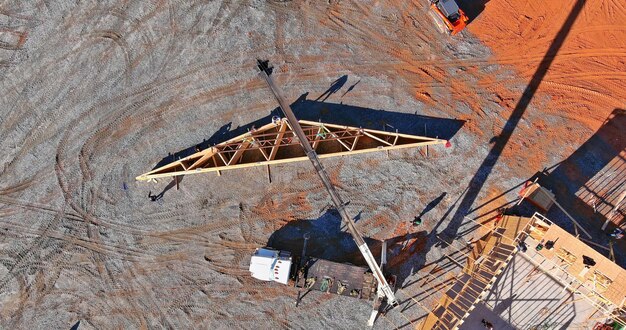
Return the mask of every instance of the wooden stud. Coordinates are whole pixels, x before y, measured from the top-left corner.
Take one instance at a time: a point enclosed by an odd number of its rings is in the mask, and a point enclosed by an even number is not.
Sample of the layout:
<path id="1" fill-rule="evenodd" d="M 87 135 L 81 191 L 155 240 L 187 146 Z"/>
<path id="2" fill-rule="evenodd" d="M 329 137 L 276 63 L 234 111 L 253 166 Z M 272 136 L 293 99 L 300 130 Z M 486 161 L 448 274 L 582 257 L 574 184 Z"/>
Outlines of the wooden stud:
<path id="1" fill-rule="evenodd" d="M 212 157 L 214 156 L 214 148 L 210 148 L 206 150 L 200 152 L 203 153 L 205 153 L 200 158 L 189 167 L 189 170 L 194 169 L 205 163 L 207 161 Z"/>
<path id="2" fill-rule="evenodd" d="M 325 134 L 323 126 L 320 126 L 318 129 L 316 134 L 313 140 L 312 147 L 316 152 L 317 150 L 317 146 L 318 146 L 320 141 L 319 136 L 320 138 L 321 134 Z"/>
<path id="3" fill-rule="evenodd" d="M 240 144 L 235 153 L 232 157 L 228 163 L 228 165 L 231 165 L 237 162 L 241 157 L 247 148 L 249 147 L 250 143 L 248 140 L 246 140 L 241 144 Z"/>
<path id="4" fill-rule="evenodd" d="M 346 150 L 351 151 L 351 149 L 348 145 L 343 142 L 341 138 L 340 138 L 333 132 L 325 128 L 324 128 L 332 137 L 336 139 L 336 141 L 340 143 Z"/>
<path id="5" fill-rule="evenodd" d="M 278 148 L 279 148 L 287 128 L 286 121 L 282 119 L 280 126 L 278 134 L 276 135 L 276 139 L 271 150 L 269 158 L 270 161 L 275 159 Z"/>
<path id="6" fill-rule="evenodd" d="M 621 194 L 612 210 L 608 213 L 607 218 L 601 229 L 604 230 L 606 229 L 609 223 L 613 218 L 614 216 L 618 214 L 619 210 L 620 209 L 623 202 L 626 198 L 626 190 L 624 190 Z"/>
<path id="7" fill-rule="evenodd" d="M 373 135 L 367 131 L 364 131 L 364 135 L 365 135 L 380 142 L 385 144 L 389 146 L 392 146 L 392 144 Z"/>
<path id="8" fill-rule="evenodd" d="M 262 142 L 261 141 L 257 139 L 253 136 L 254 137 L 251 137 L 253 145 L 255 143 L 259 145 L 258 149 L 264 157 L 265 159 L 269 161 L 269 156 L 261 145 Z"/>
<path id="9" fill-rule="evenodd" d="M 361 135 L 356 135 L 351 148 L 350 151 L 354 151 L 356 147 L 358 141 Z"/>
<path id="10" fill-rule="evenodd" d="M 230 165 L 229 164 L 229 162 L 224 159 L 226 158 L 224 158 L 222 153 L 220 152 L 217 153 L 218 155 L 225 165 L 226 166 Z"/>

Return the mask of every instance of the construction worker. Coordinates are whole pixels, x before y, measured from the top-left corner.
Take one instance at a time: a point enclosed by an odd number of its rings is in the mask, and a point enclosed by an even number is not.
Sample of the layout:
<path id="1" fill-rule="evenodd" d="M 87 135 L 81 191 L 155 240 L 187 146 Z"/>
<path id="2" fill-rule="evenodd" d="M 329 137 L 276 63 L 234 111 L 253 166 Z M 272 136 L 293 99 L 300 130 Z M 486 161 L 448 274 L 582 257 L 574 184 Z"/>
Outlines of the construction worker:
<path id="1" fill-rule="evenodd" d="M 609 236 L 616 239 L 620 239 L 624 237 L 624 233 L 620 228 L 616 228 Z"/>
<path id="2" fill-rule="evenodd" d="M 157 195 L 153 195 L 150 190 L 148 196 L 152 202 L 159 202 L 159 204 L 162 204 L 162 198 L 164 194 L 165 191 L 164 191 Z"/>
<path id="3" fill-rule="evenodd" d="M 590 201 L 590 203 L 593 209 L 594 213 L 597 213 L 597 208 L 598 204 L 597 206 L 598 201 L 597 198 L 593 197 L 592 197 Z"/>
<path id="4" fill-rule="evenodd" d="M 493 324 L 489 322 L 484 319 L 482 319 L 481 322 L 486 329 L 493 330 Z"/>
<path id="5" fill-rule="evenodd" d="M 504 213 L 505 215 L 506 209 L 504 208 L 500 208 L 497 210 L 497 214 L 493 223 L 493 226 L 496 227 L 497 227 L 499 222 L 503 219 Z"/>

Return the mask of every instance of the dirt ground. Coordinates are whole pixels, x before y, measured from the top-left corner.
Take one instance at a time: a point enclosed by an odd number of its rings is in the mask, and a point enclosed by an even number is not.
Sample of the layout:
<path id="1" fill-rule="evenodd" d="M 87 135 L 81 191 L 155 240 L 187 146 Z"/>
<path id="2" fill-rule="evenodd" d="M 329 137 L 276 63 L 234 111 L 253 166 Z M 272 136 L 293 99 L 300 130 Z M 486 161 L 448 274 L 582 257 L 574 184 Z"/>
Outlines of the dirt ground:
<path id="1" fill-rule="evenodd" d="M 389 268 L 398 275 L 403 288 L 397 293 L 403 304 L 379 319 L 375 328 L 410 328 L 418 323 L 438 296 L 421 294 L 422 274 L 454 272 L 455 262 L 440 266 L 444 255 L 455 251 L 440 241 L 470 237 L 475 228 L 466 215 L 487 221 L 494 210 L 515 199 L 520 184 L 544 168 L 560 201 L 575 210 L 579 221 L 605 245 L 607 238 L 599 229 L 603 213 L 589 212 L 590 193 L 608 210 L 624 188 L 624 125 L 626 62 L 626 5 L 620 0 L 584 1 L 460 1 L 473 20 L 465 31 L 452 38 L 439 33 L 426 12 L 426 1 L 259 1 L 159 1 L 5 1 L 0 4 L 0 247 L 0 328 L 33 329 L 68 328 L 80 320 L 81 328 L 363 328 L 372 307 L 368 303 L 310 292 L 297 309 L 294 305 L 296 289 L 250 279 L 247 269 L 251 252 L 282 232 L 285 240 L 297 240 L 302 229 L 284 226 L 296 220 L 313 221 L 304 227 L 319 239 L 311 248 L 326 257 L 359 262 L 357 250 L 343 234 L 326 193 L 308 162 L 272 166 L 272 183 L 263 168 L 183 177 L 178 191 L 167 179 L 151 184 L 133 180 L 164 158 L 207 140 L 218 142 L 269 115 L 278 105 L 255 69 L 256 58 L 269 59 L 275 66 L 275 79 L 303 115 L 342 119 L 358 118 L 364 127 L 451 138 L 452 148 L 431 148 L 426 158 L 421 150 L 394 151 L 323 160 L 363 234 L 374 240 L 392 239 Z M 597 143 L 592 161 L 575 151 Z M 147 194 L 164 192 L 162 200 L 151 202 Z M 424 224 L 414 228 L 408 223 L 420 215 Z M 569 221 L 555 213 L 554 220 L 567 228 Z"/>

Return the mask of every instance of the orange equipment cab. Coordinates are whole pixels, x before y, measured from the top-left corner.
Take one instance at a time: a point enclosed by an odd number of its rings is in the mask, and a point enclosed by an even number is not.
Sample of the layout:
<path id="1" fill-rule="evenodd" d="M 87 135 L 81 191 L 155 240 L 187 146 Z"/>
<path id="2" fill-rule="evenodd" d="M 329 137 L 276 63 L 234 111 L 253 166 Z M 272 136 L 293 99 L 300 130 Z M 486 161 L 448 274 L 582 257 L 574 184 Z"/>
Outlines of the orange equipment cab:
<path id="1" fill-rule="evenodd" d="M 430 0 L 430 13 L 440 30 L 449 34 L 454 35 L 464 29 L 469 20 L 465 13 L 459 8 L 455 0 Z"/>

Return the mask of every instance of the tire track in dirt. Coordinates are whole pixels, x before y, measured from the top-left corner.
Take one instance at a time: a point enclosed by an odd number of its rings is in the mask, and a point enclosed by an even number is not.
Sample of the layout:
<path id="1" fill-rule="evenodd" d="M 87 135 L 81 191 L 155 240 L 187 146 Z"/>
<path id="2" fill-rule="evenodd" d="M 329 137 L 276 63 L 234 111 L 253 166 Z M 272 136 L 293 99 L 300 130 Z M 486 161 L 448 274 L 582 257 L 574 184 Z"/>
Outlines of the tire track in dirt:
<path id="1" fill-rule="evenodd" d="M 560 83 L 549 81 L 542 82 L 549 86 L 554 87 L 558 90 L 563 90 L 568 92 L 577 93 L 587 94 L 609 101 L 607 102 L 602 102 L 605 104 L 609 104 L 613 107 L 619 107 L 623 105 L 623 101 L 616 97 L 587 88 L 579 87 L 568 84 Z"/>
<path id="2" fill-rule="evenodd" d="M 455 94 L 460 100 L 464 96 L 476 94 L 474 85 L 459 86 L 455 84 L 450 84 L 444 72 L 439 65 L 423 65 L 445 62 L 451 63 L 447 58 L 442 60 L 436 60 L 424 61 L 422 65 L 412 58 L 416 57 L 404 50 L 407 45 L 398 43 L 398 46 L 390 45 L 391 41 L 381 35 L 366 27 L 362 26 L 357 26 L 351 23 L 339 13 L 331 11 L 329 17 L 330 21 L 336 24 L 337 26 L 347 30 L 354 38 L 363 39 L 363 45 L 377 49 L 381 53 L 386 53 L 399 60 L 404 63 L 400 67 L 408 68 L 411 72 L 411 76 L 403 75 L 404 81 L 413 82 L 427 80 L 433 80 L 442 83 L 447 82 L 446 87 L 458 90 Z M 435 47 L 434 52 L 439 48 L 436 43 L 428 42 L 429 47 Z M 430 92 L 424 100 L 429 103 Z M 447 102 L 447 99 L 437 100 L 438 103 Z M 417 78 L 413 74 L 418 74 Z M 374 40 L 371 39 L 374 35 Z"/>
<path id="3" fill-rule="evenodd" d="M 0 15 L 6 17 L 6 25 L 2 23 L 2 28 L 0 29 L 0 33 L 4 33 L 13 35 L 12 42 L 1 42 L 0 47 L 7 50 L 11 51 L 7 57 L 0 58 L 0 76 L 5 76 L 12 66 L 18 66 L 23 60 L 23 47 L 28 38 L 29 34 L 36 25 L 41 23 L 31 17 L 13 14 L 3 10 Z"/>
<path id="4" fill-rule="evenodd" d="M 17 256 L 10 267 L 7 267 L 7 273 L 0 281 L 0 291 L 5 289 L 9 282 L 21 272 L 19 270 L 29 266 L 35 262 L 34 258 L 36 258 L 35 253 L 45 247 L 49 242 L 50 231 L 56 229 L 61 221 L 61 214 L 56 214 L 53 219 L 43 226 L 40 230 L 40 234 L 26 247 L 22 251 L 17 252 Z M 7 221 L 2 226 L 8 226 Z"/>
<path id="5" fill-rule="evenodd" d="M 72 190 L 74 190 L 76 186 L 76 182 L 72 180 L 64 184 L 60 181 L 65 181 L 64 175 L 71 175 L 75 173 L 75 170 L 68 171 L 63 169 L 63 164 L 64 160 L 59 158 L 65 157 L 65 154 L 61 148 L 57 155 L 57 166 L 56 166 L 59 183 L 60 187 L 61 186 L 65 196 L 68 196 Z M 84 166 L 87 162 L 84 158 L 86 154 L 84 151 L 81 156 L 83 157 L 82 162 L 82 170 L 85 174 L 85 178 L 88 180 L 92 178 L 92 174 L 88 172 L 89 169 Z M 85 213 L 80 212 L 76 207 L 76 205 L 71 205 L 81 216 L 86 217 L 86 210 Z M 97 240 L 92 234 L 92 239 Z M 88 219 L 93 222 L 94 219 Z M 69 199 L 65 198 L 66 202 Z M 64 185 L 66 189 L 63 189 Z"/>
<path id="6" fill-rule="evenodd" d="M 226 1 L 222 1 L 211 23 L 207 32 L 208 36 L 215 36 L 219 32 L 223 31 L 223 28 L 233 20 L 236 16 L 240 14 L 245 6 L 245 2 L 236 2 L 234 9 L 229 6 L 234 3 Z M 228 10 L 230 13 L 228 14 L 224 13 Z"/>
<path id="7" fill-rule="evenodd" d="M 93 217 L 92 220 L 97 225 L 109 229 L 127 233 L 130 235 L 139 235 L 160 238 L 166 238 L 168 235 L 180 233 L 175 230 L 162 232 L 156 232 L 149 230 L 145 230 L 119 222 L 108 219 L 104 221 L 99 217 Z M 24 209 L 36 212 L 42 212 L 52 214 L 63 212 L 51 205 L 24 201 L 4 196 L 0 196 L 0 203 L 17 206 Z M 210 232 L 225 229 L 235 225 L 223 224 L 216 224 L 207 226 L 201 226 L 196 229 L 186 228 L 185 230 L 181 230 L 181 234 L 187 231 L 197 230 L 199 232 L 203 232 L 207 230 Z M 68 212 L 64 212 L 63 217 L 67 219 L 83 222 L 89 221 L 82 216 L 76 213 Z M 190 215 L 187 213 L 179 212 L 178 216 L 182 217 Z M 157 217 L 155 219 L 168 219 L 171 217 L 165 216 Z M 224 205 L 223 204 L 213 204 L 213 206 Z"/>
<path id="8" fill-rule="evenodd" d="M 188 227 L 178 230 L 170 230 L 162 232 L 157 232 L 145 230 L 132 230 L 128 232 L 130 228 L 126 226 L 111 226 L 111 222 L 98 223 L 98 224 L 110 229 L 116 230 L 122 234 L 133 235 L 139 235 L 144 238 L 140 241 L 154 247 L 164 242 L 181 243 L 191 243 L 200 244 L 203 246 L 209 246 L 210 241 L 204 241 L 204 235 L 219 231 L 223 231 L 236 225 L 234 223 L 228 224 L 221 223 L 204 225 L 195 227 Z M 21 202 L 18 204 L 13 200 L 9 200 L 11 204 L 15 204 L 26 209 L 36 211 L 54 214 L 60 212 L 52 207 L 48 206 L 37 205 L 33 203 L 25 204 Z M 83 222 L 86 220 L 75 214 L 65 212 L 64 217 Z M 4 197 L 0 197 L 0 201 L 6 203 L 7 199 Z M 66 237 L 56 237 L 59 239 L 70 239 Z M 156 242 L 152 243 L 150 241 L 156 239 Z M 189 214 L 184 214 L 184 216 L 189 216 Z"/>
<path id="9" fill-rule="evenodd" d="M 1 226 L 6 230 L 8 229 L 17 230 L 27 238 L 29 234 L 34 239 L 53 239 L 67 242 L 73 245 L 82 247 L 88 250 L 97 252 L 108 255 L 115 255 L 121 259 L 133 261 L 138 260 L 153 261 L 157 254 L 121 245 L 107 244 L 93 240 L 93 237 L 86 238 L 80 237 L 65 233 L 61 233 L 57 231 L 33 230 L 28 227 L 23 225 L 6 222 Z"/>
<path id="10" fill-rule="evenodd" d="M 8 195 L 11 194 L 22 191 L 32 186 L 34 182 L 35 182 L 37 177 L 41 175 L 40 171 L 39 173 L 36 173 L 29 178 L 17 183 L 12 186 L 0 189 L 0 196 Z"/>
<path id="11" fill-rule="evenodd" d="M 76 53 L 78 50 L 75 50 Z M 25 147 L 24 149 L 26 149 Z"/>
<path id="12" fill-rule="evenodd" d="M 140 318 L 143 323 L 147 323 L 143 316 L 145 312 L 137 306 L 146 306 L 146 299 L 152 307 L 148 307 L 148 311 L 153 315 L 158 316 L 163 324 L 167 325 L 168 328 L 174 328 L 172 324 L 160 303 L 154 296 L 148 288 L 153 286 L 152 283 L 146 285 L 139 280 L 136 271 L 141 269 L 139 265 L 135 263 L 134 267 L 129 267 L 128 269 L 130 281 L 124 281 L 124 286 L 128 288 L 132 282 L 134 288 L 138 287 L 141 293 L 141 297 L 135 297 L 135 299 L 125 294 L 124 296 L 131 306 L 133 306 L 136 312 L 133 316 Z"/>
<path id="13" fill-rule="evenodd" d="M 26 285 L 26 280 L 20 281 L 20 296 L 17 303 L 22 307 L 12 313 L 12 323 L 17 326 L 23 317 L 22 312 L 24 310 L 23 306 L 27 305 L 29 299 L 35 304 L 40 304 L 49 295 L 53 293 L 55 284 L 59 277 L 62 269 L 67 265 L 70 258 L 70 254 L 60 254 L 53 251 L 48 255 L 50 259 L 46 259 L 46 255 L 41 258 L 47 261 L 40 263 L 36 263 L 30 266 L 30 268 L 36 267 L 36 272 L 34 280 L 30 283 Z M 67 245 L 63 245 L 59 249 L 64 251 Z M 49 265 L 54 265 L 60 267 L 49 267 Z"/>
<path id="14" fill-rule="evenodd" d="M 132 262 L 121 259 L 120 265 L 133 269 L 132 273 L 123 273 L 122 277 L 111 268 L 126 250 L 112 253 L 107 250 L 102 252 L 103 258 L 97 262 L 86 261 L 87 264 L 105 264 L 106 274 L 85 271 L 79 276 L 87 283 L 99 281 L 104 290 L 130 291 L 129 295 L 109 304 L 106 296 L 97 298 L 96 308 L 88 307 L 93 315 L 100 314 L 114 320 L 117 325 L 141 324 L 138 314 L 145 313 L 145 320 L 160 319 L 164 313 L 175 326 L 188 323 L 192 316 L 176 316 L 178 310 L 190 309 L 193 316 L 194 310 L 207 308 L 198 300 L 187 299 L 195 289 L 194 285 L 178 290 L 172 295 L 167 294 L 169 285 L 162 286 L 161 277 L 178 282 L 176 273 L 201 272 L 216 276 L 215 271 L 232 271 L 224 279 L 236 279 L 244 286 L 207 285 L 207 295 L 214 295 L 214 300 L 224 302 L 223 306 L 216 306 L 215 317 L 210 313 L 206 313 L 209 320 L 232 318 L 223 324 L 241 327 L 242 317 L 228 308 L 241 301 L 249 301 L 252 309 L 263 310 L 267 308 L 261 301 L 285 296 L 286 289 L 259 284 L 255 281 L 245 281 L 248 273 L 244 263 L 258 241 L 291 218 L 310 218 L 311 210 L 307 210 L 298 194 L 320 194 L 323 190 L 314 175 L 304 172 L 297 179 L 304 184 L 294 187 L 278 187 L 251 199 L 234 194 L 216 202 L 210 208 L 220 209 L 238 204 L 226 200 L 246 200 L 236 220 L 234 213 L 198 210 L 201 201 L 174 203 L 176 209 L 160 212 L 148 207 L 141 207 L 119 219 L 106 209 L 114 209 L 120 198 L 117 194 L 106 195 L 110 181 L 106 178 L 128 162 L 112 156 L 110 149 L 130 150 L 137 154 L 149 145 L 144 138 L 149 132 L 147 128 L 196 107 L 220 100 L 238 99 L 242 92 L 261 94 L 262 83 L 249 83 L 256 77 L 249 77 L 205 89 L 192 82 L 209 76 L 214 80 L 224 79 L 209 68 L 199 67 L 191 75 L 169 83 L 163 83 L 144 95 L 123 97 L 145 86 L 131 87 L 120 93 L 113 93 L 97 103 L 110 102 L 103 107 L 93 106 L 81 111 L 94 111 L 76 120 L 69 120 L 71 132 L 65 132 L 56 150 L 55 173 L 65 201 L 75 219 L 65 220 L 64 225 L 74 228 L 70 234 L 92 242 L 97 247 L 110 246 L 113 250 L 126 243 L 134 249 L 147 252 L 159 258 L 154 263 L 139 258 Z M 348 70 L 371 74 L 371 68 L 385 62 L 385 58 L 363 61 L 351 60 L 350 52 L 344 51 L 331 61 L 323 60 L 320 68 L 303 70 L 318 57 L 310 56 L 310 62 L 299 64 L 287 63 L 281 66 L 299 88 L 309 81 L 327 77 L 330 68 L 345 70 L 339 62 L 347 61 Z M 289 206 L 276 221 L 259 210 L 259 198 L 272 201 L 272 193 L 283 193 L 280 202 Z M 339 169 L 335 181 L 343 180 L 344 194 L 357 196 L 355 200 L 365 200 L 365 194 L 358 189 L 375 189 L 376 186 L 351 181 L 339 176 Z M 293 21 L 291 15 L 298 5 L 294 2 L 286 6 L 271 4 L 281 11 L 285 21 L 272 27 L 284 31 Z M 262 39 L 260 47 L 241 50 L 244 54 L 253 49 L 261 54 L 270 53 L 277 47 L 276 38 Z M 102 5 L 93 6 L 94 12 L 72 15 L 75 24 L 103 16 Z M 232 75 L 244 70 L 249 65 L 238 63 L 235 58 L 222 61 L 230 68 L 223 75 Z M 350 38 L 343 36 L 320 46 L 323 51 L 331 51 L 342 43 L 348 44 Z M 214 263 L 196 263 L 198 246 L 206 248 L 208 257 L 216 259 Z M 314 37 L 294 43 L 285 32 L 282 43 L 293 47 L 317 41 Z M 160 2 L 174 20 L 185 18 L 185 14 L 172 12 L 175 4 Z M 271 323 L 286 325 L 281 314 L 275 311 L 266 315 Z M 154 65 L 148 57 L 143 58 L 133 55 L 132 61 L 143 68 Z M 359 5 L 348 15 L 368 17 L 369 8 Z M 242 109 L 235 109 L 215 115 L 219 119 L 230 120 Z M 159 49 L 166 39 L 152 38 L 156 44 L 144 47 L 146 53 Z M 424 69 L 436 78 L 446 70 L 442 66 Z M 166 52 L 167 58 L 178 59 L 180 55 L 175 46 Z M 400 61 L 392 65 L 386 64 L 381 74 L 392 74 Z M 126 36 L 131 26 L 142 26 L 135 23 L 124 23 L 121 35 Z M 214 27 L 211 32 L 229 28 L 231 24 L 220 18 L 221 27 Z M 251 107 L 252 111 L 275 106 L 264 99 L 264 105 Z M 173 36 L 181 36 L 188 32 L 179 25 Z M 50 210 L 37 210 L 39 204 L 30 206 L 32 211 L 50 213 Z M 313 7 L 310 21 L 321 17 Z M 108 158 L 113 158 L 104 170 L 99 165 Z M 162 265 L 173 265 L 171 272 L 161 271 Z M 224 290 L 228 298 L 221 301 L 219 290 Z M 210 59 L 220 61 L 225 55 L 217 54 Z M 81 248 L 75 255 L 85 257 L 86 253 Z M 227 4 L 221 3 L 223 7 L 232 8 L 239 3 Z M 240 13 L 225 17 L 234 21 Z M 112 229 L 109 238 L 104 233 L 105 229 Z M 166 296 L 162 301 L 154 301 L 159 296 Z M 141 299 L 145 296 L 147 304 L 141 305 Z M 318 308 L 320 303 L 310 305 L 312 309 Z M 392 22 L 384 24 L 385 28 L 393 26 Z M 163 76 L 171 74 L 166 67 Z M 249 111 L 247 105 L 236 105 Z M 81 296 L 88 301 L 90 293 Z M 315 311 L 309 313 L 326 318 Z M 200 125 L 191 123 L 194 129 Z M 90 322 L 102 322 L 92 318 Z M 215 234 L 226 232 L 222 237 Z M 295 61 L 299 56 L 290 56 Z M 100 196 L 111 196 L 105 200 Z"/>

